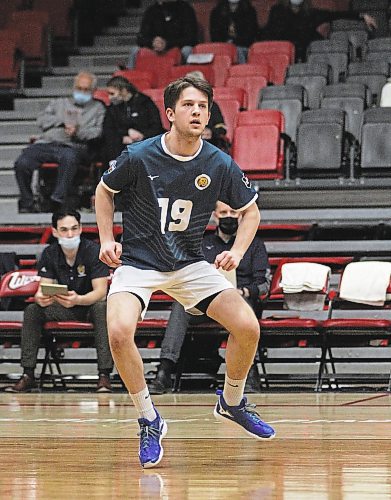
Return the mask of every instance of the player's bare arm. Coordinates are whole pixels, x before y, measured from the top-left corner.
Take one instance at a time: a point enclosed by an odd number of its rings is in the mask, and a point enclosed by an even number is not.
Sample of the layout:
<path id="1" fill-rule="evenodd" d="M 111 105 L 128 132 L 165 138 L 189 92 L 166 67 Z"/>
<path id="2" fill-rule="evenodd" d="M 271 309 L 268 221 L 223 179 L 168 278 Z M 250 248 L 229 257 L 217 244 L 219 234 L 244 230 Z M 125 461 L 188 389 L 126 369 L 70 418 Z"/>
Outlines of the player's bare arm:
<path id="1" fill-rule="evenodd" d="M 120 266 L 121 262 L 120 258 L 122 253 L 122 245 L 115 241 L 113 234 L 113 226 L 114 204 L 113 202 L 114 194 L 107 189 L 100 183 L 97 187 L 96 192 L 95 204 L 97 224 L 98 226 L 101 244 L 100 254 L 99 256 L 100 260 L 109 266 L 115 268 Z"/>
<path id="2" fill-rule="evenodd" d="M 260 215 L 259 210 L 255 202 L 241 212 L 242 216 L 242 219 L 239 225 L 236 237 L 235 242 L 230 251 L 225 251 L 216 256 L 215 263 L 216 268 L 221 268 L 227 271 L 229 271 L 237 268 L 240 262 L 252 241 L 257 231 L 260 221 Z"/>

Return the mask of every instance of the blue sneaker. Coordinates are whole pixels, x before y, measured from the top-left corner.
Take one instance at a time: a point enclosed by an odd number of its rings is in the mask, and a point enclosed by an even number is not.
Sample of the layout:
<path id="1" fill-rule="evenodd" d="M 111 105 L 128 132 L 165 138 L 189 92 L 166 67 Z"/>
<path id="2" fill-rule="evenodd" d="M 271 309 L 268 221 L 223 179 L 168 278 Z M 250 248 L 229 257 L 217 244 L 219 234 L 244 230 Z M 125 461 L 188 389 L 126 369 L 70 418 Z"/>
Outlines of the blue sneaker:
<path id="1" fill-rule="evenodd" d="M 164 419 L 156 412 L 157 416 L 154 421 L 151 422 L 144 418 L 137 419 L 140 426 L 140 431 L 138 434 L 140 438 L 139 457 L 142 467 L 147 468 L 151 468 L 157 465 L 161 460 L 163 456 L 163 448 L 161 444 L 162 439 L 164 438 L 167 432 L 167 425 Z"/>
<path id="2" fill-rule="evenodd" d="M 216 393 L 219 397 L 219 398 L 214 410 L 214 415 L 216 419 L 238 425 L 244 429 L 246 433 L 257 439 L 272 439 L 275 435 L 274 429 L 266 423 L 261 420 L 259 414 L 254 409 L 256 404 L 248 404 L 245 396 L 239 406 L 228 406 L 223 398 L 222 391 L 218 390 Z"/>

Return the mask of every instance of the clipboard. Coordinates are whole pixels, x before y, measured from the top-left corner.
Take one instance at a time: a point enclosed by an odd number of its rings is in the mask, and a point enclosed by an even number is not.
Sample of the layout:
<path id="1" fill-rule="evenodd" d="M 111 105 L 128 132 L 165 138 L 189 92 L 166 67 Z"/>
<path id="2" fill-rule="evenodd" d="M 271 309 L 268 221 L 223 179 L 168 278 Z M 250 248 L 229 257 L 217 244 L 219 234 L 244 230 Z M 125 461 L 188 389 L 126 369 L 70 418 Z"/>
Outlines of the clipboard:
<path id="1" fill-rule="evenodd" d="M 54 295 L 67 295 L 68 291 L 68 289 L 67 285 L 57 284 L 48 283 L 45 283 L 41 284 L 41 286 L 42 294 L 51 296 Z"/>

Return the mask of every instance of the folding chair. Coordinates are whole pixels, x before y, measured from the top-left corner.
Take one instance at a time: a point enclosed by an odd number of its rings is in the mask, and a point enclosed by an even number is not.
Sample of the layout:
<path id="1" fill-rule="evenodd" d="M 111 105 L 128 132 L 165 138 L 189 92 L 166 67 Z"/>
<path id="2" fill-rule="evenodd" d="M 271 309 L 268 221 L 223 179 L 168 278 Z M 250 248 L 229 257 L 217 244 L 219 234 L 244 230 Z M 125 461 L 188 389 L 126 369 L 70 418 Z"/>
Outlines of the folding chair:
<path id="1" fill-rule="evenodd" d="M 336 356 L 333 350 L 337 348 L 366 348 L 373 347 L 380 348 L 390 345 L 391 337 L 391 285 L 389 281 L 391 273 L 391 263 L 385 262 L 362 261 L 348 264 L 341 276 L 339 290 L 331 295 L 330 312 L 329 319 L 323 322 L 328 356 L 326 363 L 332 365 L 332 373 L 326 377 L 338 385 L 344 380 L 353 381 L 363 380 L 364 382 L 385 380 L 388 385 L 386 390 L 391 391 L 391 374 L 341 373 L 336 373 L 336 364 L 341 363 L 350 364 L 358 361 L 355 356 Z M 359 362 L 378 363 L 383 361 L 389 365 L 389 358 L 381 358 L 377 353 L 373 356 L 360 357 Z M 369 305 L 370 300 L 367 298 L 382 297 L 380 292 L 382 285 L 384 289 L 383 300 L 379 300 L 377 305 Z M 377 275 L 383 283 L 380 287 L 376 277 Z M 322 372 L 321 381 L 325 378 Z"/>
<path id="2" fill-rule="evenodd" d="M 317 262 L 310 258 L 303 260 L 290 263 L 288 259 L 282 259 L 274 273 L 270 291 L 260 320 L 261 336 L 258 349 L 266 385 L 269 385 L 269 381 L 279 379 L 285 380 L 298 379 L 307 383 L 315 381 L 314 389 L 319 390 L 320 375 L 323 371 L 323 365 L 326 353 L 322 331 L 322 321 L 327 319 L 328 311 L 327 297 L 331 268 L 327 266 L 327 260 L 321 263 Z M 279 375 L 267 373 L 266 366 L 270 363 L 276 364 L 309 363 L 315 365 L 319 364 L 317 371 L 309 374 L 294 375 L 290 374 Z M 285 352 L 287 348 L 310 348 L 319 352 L 308 356 L 304 354 L 299 357 L 295 356 L 287 356 L 275 357 L 270 355 L 270 349 L 283 349 Z M 289 278 L 289 272 L 294 278 L 295 287 L 288 293 L 283 286 L 283 279 Z M 315 270 L 320 273 L 316 288 L 311 281 Z M 305 290 L 308 285 L 312 286 L 311 291 Z M 284 272 L 288 273 L 284 278 Z"/>

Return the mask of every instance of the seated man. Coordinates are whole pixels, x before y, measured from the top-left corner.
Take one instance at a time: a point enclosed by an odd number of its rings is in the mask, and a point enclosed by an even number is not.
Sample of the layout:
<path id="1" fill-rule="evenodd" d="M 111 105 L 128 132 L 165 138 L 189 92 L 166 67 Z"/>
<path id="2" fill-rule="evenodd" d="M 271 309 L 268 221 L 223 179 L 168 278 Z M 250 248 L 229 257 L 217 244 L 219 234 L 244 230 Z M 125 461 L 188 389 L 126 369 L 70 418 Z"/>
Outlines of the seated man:
<path id="1" fill-rule="evenodd" d="M 31 185 L 33 173 L 43 162 L 54 162 L 58 163 L 56 184 L 51 195 L 52 208 L 56 210 L 67 201 L 68 194 L 74 189 L 73 181 L 81 162 L 89 163 L 92 159 L 92 147 L 94 143 L 101 135 L 105 109 L 103 103 L 92 98 L 97 82 L 95 75 L 85 72 L 81 72 L 75 77 L 72 97 L 57 98 L 51 101 L 44 111 L 40 113 L 37 119 L 38 126 L 42 129 L 42 133 L 35 143 L 27 147 L 17 159 L 15 163 L 15 175 L 20 189 L 19 212 L 28 213 L 37 211 L 34 201 Z"/>
<path id="2" fill-rule="evenodd" d="M 174 302 L 167 327 L 161 347 L 160 362 L 155 380 L 151 382 L 149 389 L 151 394 L 163 394 L 172 388 L 171 375 L 178 361 L 189 323 L 194 324 L 209 320 L 206 315 L 194 316 L 186 312 L 181 304 Z M 265 246 L 261 239 L 256 236 L 245 254 L 236 271 L 237 290 L 255 310 L 259 296 L 268 292 L 271 279 L 269 263 Z M 234 242 L 237 229 L 241 218 L 240 213 L 222 202 L 217 202 L 213 216 L 217 219 L 217 229 L 215 233 L 205 235 L 203 241 L 203 250 L 206 260 L 213 264 L 216 256 L 222 252 L 231 248 Z M 259 392 L 260 386 L 258 369 L 255 362 L 248 375 L 245 392 Z"/>
<path id="3" fill-rule="evenodd" d="M 37 388 L 34 373 L 44 323 L 48 321 L 90 321 L 94 324 L 95 346 L 96 344 L 99 378 L 97 388 L 98 392 L 111 392 L 110 376 L 113 366 L 113 362 L 109 345 L 106 320 L 106 297 L 108 285 L 109 268 L 99 260 L 99 246 L 94 242 L 80 237 L 82 230 L 79 213 L 72 210 L 65 210 L 52 215 L 52 234 L 58 241 L 46 247 L 38 264 L 38 273 L 41 278 L 39 288 L 35 296 L 35 303 L 28 306 L 25 310 L 21 338 L 21 362 L 24 372 L 19 381 L 14 385 L 6 388 L 6 392 L 26 392 Z M 68 289 L 67 295 L 43 295 L 41 285 L 56 282 L 67 285 Z"/>

